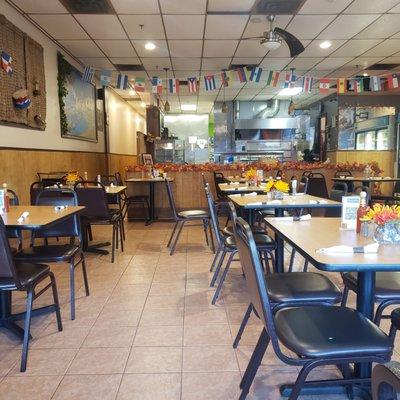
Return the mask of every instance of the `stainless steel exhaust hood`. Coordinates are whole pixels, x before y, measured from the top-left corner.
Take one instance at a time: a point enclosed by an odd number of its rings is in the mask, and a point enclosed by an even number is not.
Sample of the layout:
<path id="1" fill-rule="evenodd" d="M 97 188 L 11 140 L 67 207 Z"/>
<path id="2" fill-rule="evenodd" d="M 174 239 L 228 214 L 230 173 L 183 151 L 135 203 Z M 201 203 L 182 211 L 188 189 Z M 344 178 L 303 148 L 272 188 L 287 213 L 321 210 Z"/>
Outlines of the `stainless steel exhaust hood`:
<path id="1" fill-rule="evenodd" d="M 299 121 L 297 117 L 291 118 L 279 118 L 257 119 L 245 119 L 235 120 L 234 127 L 235 129 L 242 130 L 240 129 L 247 130 L 272 129 L 298 129 L 300 126 Z"/>

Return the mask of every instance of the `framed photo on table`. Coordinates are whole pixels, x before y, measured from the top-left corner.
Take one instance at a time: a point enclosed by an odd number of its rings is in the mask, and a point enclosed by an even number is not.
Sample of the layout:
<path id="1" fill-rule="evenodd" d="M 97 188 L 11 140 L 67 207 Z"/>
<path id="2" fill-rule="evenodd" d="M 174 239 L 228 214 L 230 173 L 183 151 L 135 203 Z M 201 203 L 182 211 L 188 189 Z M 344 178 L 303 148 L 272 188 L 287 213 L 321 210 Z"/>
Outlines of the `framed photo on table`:
<path id="1" fill-rule="evenodd" d="M 142 155 L 143 164 L 149 166 L 153 166 L 153 159 L 151 154 L 145 154 L 147 153 L 143 154 Z"/>

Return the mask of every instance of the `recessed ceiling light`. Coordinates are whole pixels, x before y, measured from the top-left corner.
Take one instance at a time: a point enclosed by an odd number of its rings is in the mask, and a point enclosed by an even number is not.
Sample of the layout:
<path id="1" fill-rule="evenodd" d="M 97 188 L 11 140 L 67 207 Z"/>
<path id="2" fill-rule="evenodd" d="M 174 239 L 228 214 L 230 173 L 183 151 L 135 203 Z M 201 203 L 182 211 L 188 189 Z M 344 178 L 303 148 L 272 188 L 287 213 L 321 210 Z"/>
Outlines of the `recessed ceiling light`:
<path id="1" fill-rule="evenodd" d="M 145 108 L 143 107 L 146 107 L 146 103 L 145 102 L 141 102 L 140 106 L 141 104 L 141 107 Z"/>
<path id="2" fill-rule="evenodd" d="M 327 49 L 331 47 L 332 45 L 332 43 L 328 41 L 325 41 L 319 44 L 320 48 L 325 49 Z"/>
<path id="3" fill-rule="evenodd" d="M 364 78 L 365 77 L 369 76 L 369 74 L 365 72 L 363 74 Z"/>
<path id="4" fill-rule="evenodd" d="M 137 93 L 133 90 L 129 90 L 129 95 L 131 96 L 133 96 Z"/>
<path id="5" fill-rule="evenodd" d="M 285 88 L 281 90 L 278 94 L 278 96 L 293 96 L 298 94 L 303 91 L 301 87 L 294 87 L 292 88 Z"/>
<path id="6" fill-rule="evenodd" d="M 196 111 L 197 109 L 197 105 L 195 104 L 182 104 L 181 106 L 181 110 L 184 111 Z"/>
<path id="7" fill-rule="evenodd" d="M 151 51 L 155 49 L 156 47 L 156 45 L 155 44 L 151 42 L 147 42 L 145 45 L 145 49 Z"/>

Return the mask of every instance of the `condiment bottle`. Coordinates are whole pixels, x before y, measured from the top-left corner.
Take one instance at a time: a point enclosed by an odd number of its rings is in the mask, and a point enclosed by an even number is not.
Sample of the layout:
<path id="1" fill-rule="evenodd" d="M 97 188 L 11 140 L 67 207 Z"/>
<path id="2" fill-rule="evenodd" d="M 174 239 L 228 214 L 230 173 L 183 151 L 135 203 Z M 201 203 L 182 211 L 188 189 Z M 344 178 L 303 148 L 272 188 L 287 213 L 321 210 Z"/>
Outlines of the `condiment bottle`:
<path id="1" fill-rule="evenodd" d="M 297 192 L 297 179 L 292 179 L 291 183 L 292 191 L 292 195 L 295 196 L 296 196 Z"/>
<path id="2" fill-rule="evenodd" d="M 10 200 L 7 189 L 7 184 L 5 183 L 3 183 L 2 188 L 3 186 L 4 194 L 4 210 L 5 212 L 9 212 L 10 206 Z"/>
<path id="3" fill-rule="evenodd" d="M 84 187 L 86 187 L 89 185 L 85 182 L 88 181 L 88 174 L 86 170 L 84 173 L 84 178 L 85 184 L 84 182 Z"/>
<path id="4" fill-rule="evenodd" d="M 96 180 L 98 183 L 101 183 L 101 175 L 99 175 L 101 174 L 97 175 Z M 100 186 L 99 184 L 98 186 Z"/>
<path id="5" fill-rule="evenodd" d="M 367 193 L 365 191 L 361 191 L 360 194 L 360 205 L 357 211 L 357 217 L 356 232 L 358 235 L 361 231 L 361 225 L 362 219 L 366 214 L 368 210 L 366 198 L 367 197 Z"/>

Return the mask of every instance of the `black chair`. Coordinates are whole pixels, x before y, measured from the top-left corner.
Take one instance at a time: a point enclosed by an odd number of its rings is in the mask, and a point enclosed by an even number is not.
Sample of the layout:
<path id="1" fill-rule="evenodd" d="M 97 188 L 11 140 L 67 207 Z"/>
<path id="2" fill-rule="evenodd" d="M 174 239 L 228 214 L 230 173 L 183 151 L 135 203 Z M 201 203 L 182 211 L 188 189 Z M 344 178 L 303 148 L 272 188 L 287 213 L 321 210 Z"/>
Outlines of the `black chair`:
<path id="1" fill-rule="evenodd" d="M 307 194 L 318 197 L 325 198 L 329 198 L 328 193 L 326 182 L 324 175 L 320 173 L 319 173 L 312 172 L 305 175 L 308 179 L 308 190 Z"/>
<path id="2" fill-rule="evenodd" d="M 282 178 L 284 174 L 282 170 L 278 169 L 280 170 L 277 170 L 276 174 L 276 178 Z"/>
<path id="3" fill-rule="evenodd" d="M 301 370 L 291 391 L 289 400 L 297 400 L 303 387 L 334 384 L 346 386 L 358 384 L 363 385 L 370 383 L 370 378 L 358 378 L 350 375 L 350 364 L 356 363 L 389 362 L 393 349 L 393 344 L 387 335 L 359 312 L 352 309 L 334 306 L 316 306 L 274 307 L 269 294 L 269 277 L 265 275 L 250 227 L 242 218 L 238 218 L 235 223 L 235 237 L 240 257 L 240 261 L 245 274 L 247 287 L 251 300 L 252 307 L 260 318 L 264 326 L 240 384 L 241 392 L 240 399 L 245 399 L 270 342 L 277 357 L 286 364 L 300 366 Z M 345 379 L 331 381 L 314 381 L 306 382 L 307 377 L 313 369 L 327 365 L 333 365 L 339 367 Z M 292 355 L 287 355 L 282 351 L 281 346 L 285 347 Z"/>
<path id="4" fill-rule="evenodd" d="M 273 308 L 278 307 L 285 307 L 314 305 L 324 305 L 328 306 L 339 303 L 342 297 L 340 289 L 327 277 L 321 273 L 311 272 L 291 272 L 275 273 L 271 274 L 269 269 L 264 268 L 267 274 L 268 286 L 268 292 Z M 232 347 L 237 347 L 253 310 L 251 303 L 245 314 Z M 234 205 L 230 203 L 232 214 L 232 218 L 234 225 L 237 217 Z"/>
<path id="5" fill-rule="evenodd" d="M 71 319 L 75 320 L 75 268 L 81 264 L 82 268 L 86 296 L 89 296 L 89 289 L 84 255 L 82 247 L 83 243 L 80 219 L 78 215 L 74 215 L 66 220 L 55 224 L 48 228 L 32 231 L 32 240 L 33 246 L 25 249 L 17 253 L 15 257 L 17 261 L 23 262 L 44 263 L 69 263 L 70 281 L 70 309 Z M 41 206 L 78 206 L 78 200 L 76 193 L 71 190 L 57 189 L 45 189 L 38 195 L 36 205 Z M 43 238 L 47 239 L 54 238 L 68 238 L 70 243 L 66 244 L 55 244 L 38 246 L 34 245 L 35 239 Z M 78 243 L 74 242 L 78 239 Z"/>
<path id="6" fill-rule="evenodd" d="M 222 172 L 213 172 L 214 182 L 215 188 L 217 196 L 217 199 L 220 199 L 226 202 L 227 201 L 227 197 L 225 195 L 221 190 L 219 187 L 219 184 L 222 184 L 227 183 L 227 182 Z"/>
<path id="7" fill-rule="evenodd" d="M 55 171 L 53 172 L 37 172 L 37 174 L 39 181 L 43 183 L 46 186 L 51 186 L 55 184 L 64 184 L 68 173 L 67 171 Z"/>
<path id="8" fill-rule="evenodd" d="M 394 186 L 393 191 L 391 196 L 377 195 L 372 195 L 372 201 L 380 202 L 384 202 L 386 204 L 391 205 L 396 204 L 400 204 L 400 181 L 396 181 Z"/>
<path id="9" fill-rule="evenodd" d="M 329 199 L 341 203 L 343 197 L 348 195 L 348 187 L 347 183 L 341 182 L 335 182 L 335 183 L 332 188 L 329 195 Z M 328 217 L 340 217 L 341 215 L 341 208 L 327 208 L 325 211 L 325 216 Z"/>
<path id="10" fill-rule="evenodd" d="M 115 249 L 118 249 L 119 238 L 121 243 L 121 251 L 124 251 L 123 244 L 122 221 L 121 213 L 115 213 L 111 212 L 108 206 L 107 195 L 104 185 L 95 181 L 82 181 L 75 184 L 74 189 L 77 194 L 79 205 L 86 207 L 80 215 L 83 226 L 83 233 L 84 251 L 86 246 L 89 247 L 88 242 L 88 226 L 95 225 L 112 225 L 112 249 L 111 262 L 114 262 L 115 258 Z"/>
<path id="11" fill-rule="evenodd" d="M 175 224 L 167 245 L 167 248 L 170 248 L 170 255 L 174 254 L 176 246 L 183 228 L 186 223 L 195 221 L 202 221 L 202 225 L 204 230 L 205 238 L 207 246 L 211 245 L 213 251 L 215 251 L 214 246 L 210 223 L 210 217 L 207 211 L 203 210 L 190 210 L 182 211 L 178 212 L 176 206 L 170 182 L 165 178 L 165 182 L 169 203 L 172 211 Z M 208 237 L 207 230 L 209 230 L 210 238 Z M 196 226 L 195 224 L 190 226 Z"/>
<path id="12" fill-rule="evenodd" d="M 215 304 L 222 289 L 222 287 L 234 257 L 237 253 L 237 249 L 234 237 L 225 235 L 220 228 L 217 212 L 208 183 L 204 188 L 208 204 L 214 235 L 216 239 L 218 247 L 209 272 L 215 271 L 210 283 L 211 288 L 215 285 L 226 256 L 228 253 L 229 256 L 222 274 L 219 280 L 217 288 L 212 300 L 212 304 Z M 274 265 L 273 251 L 276 249 L 276 242 L 264 232 L 262 233 L 255 234 L 255 238 L 257 245 L 257 250 L 259 251 L 264 263 L 264 268 L 269 269 L 270 268 L 269 263 L 270 259 Z M 233 204 L 231 206 L 236 214 Z"/>
<path id="13" fill-rule="evenodd" d="M 348 170 L 344 170 L 340 171 L 336 171 L 334 174 L 334 178 L 347 177 L 353 177 L 352 173 Z M 354 182 L 350 181 L 346 182 L 348 187 L 348 191 L 349 193 L 353 193 L 354 191 Z M 336 182 L 335 183 L 334 181 L 334 187 Z"/>
<path id="14" fill-rule="evenodd" d="M 17 249 L 21 251 L 23 243 L 23 238 L 21 230 L 17 229 L 7 229 L 7 237 L 10 239 L 16 239 L 18 245 Z M 19 205 L 19 199 L 15 191 L 11 190 L 12 189 L 7 189 L 7 192 L 10 200 L 10 204 L 11 206 L 15 206 Z M 13 249 L 13 253 L 14 251 L 16 249 Z"/>
<path id="15" fill-rule="evenodd" d="M 376 365 L 373 369 L 372 376 L 372 392 L 373 400 L 395 400 L 400 398 L 400 362 L 391 361 L 391 362 L 384 364 L 380 364 Z"/>
<path id="16" fill-rule="evenodd" d="M 26 313 L 15 314 L 10 316 L 8 320 L 11 323 L 16 320 L 25 319 L 24 328 L 22 354 L 20 369 L 21 373 L 26 370 L 30 337 L 31 316 L 35 315 L 35 312 L 39 313 L 45 309 L 55 311 L 57 319 L 58 330 L 62 332 L 62 324 L 56 284 L 54 275 L 51 271 L 49 266 L 41 264 L 35 264 L 27 262 L 22 262 L 14 261 L 8 241 L 4 224 L 2 218 L 0 218 L 0 291 L 2 294 L 2 307 L 5 307 L 4 300 L 11 302 L 11 291 L 23 291 L 27 293 L 26 308 Z M 33 310 L 33 301 L 50 288 L 52 287 L 54 303 L 52 305 Z M 41 283 L 47 278 L 51 279 L 49 283 L 36 292 L 37 285 Z"/>

